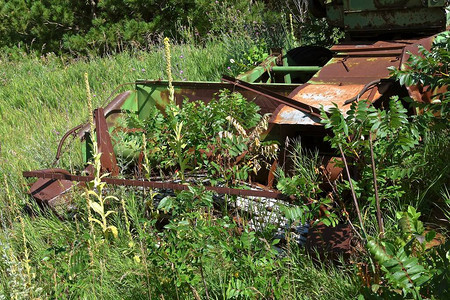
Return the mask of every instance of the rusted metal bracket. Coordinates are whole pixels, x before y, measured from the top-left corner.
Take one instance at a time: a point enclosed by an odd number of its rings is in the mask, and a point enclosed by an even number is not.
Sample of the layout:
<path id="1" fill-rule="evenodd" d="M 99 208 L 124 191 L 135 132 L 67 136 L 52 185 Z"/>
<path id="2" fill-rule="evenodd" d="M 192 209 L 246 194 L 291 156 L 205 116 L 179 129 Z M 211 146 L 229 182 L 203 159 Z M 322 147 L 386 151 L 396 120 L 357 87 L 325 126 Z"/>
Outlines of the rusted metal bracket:
<path id="1" fill-rule="evenodd" d="M 302 102 L 297 101 L 291 98 L 283 96 L 265 89 L 229 76 L 223 75 L 222 80 L 253 92 L 257 94 L 261 95 L 293 108 L 321 119 L 321 111 L 317 108 L 309 105 Z"/>
<path id="2" fill-rule="evenodd" d="M 101 154 L 100 163 L 101 161 L 101 173 L 109 173 L 113 176 L 117 176 L 119 174 L 119 170 L 116 158 L 109 133 L 108 128 L 104 114 L 103 108 L 98 108 L 94 110 L 94 115 L 95 121 L 97 142 L 98 150 Z"/>
<path id="3" fill-rule="evenodd" d="M 151 188 L 161 189 L 184 190 L 189 190 L 189 186 L 187 185 L 168 182 L 161 182 L 142 180 L 120 179 L 108 177 L 102 177 L 101 181 L 108 184 L 125 186 L 129 186 Z M 241 196 L 248 196 L 270 198 L 276 199 L 289 200 L 290 198 L 279 192 L 263 190 L 251 190 L 239 189 L 224 187 L 204 186 L 206 190 L 221 194 Z M 83 182 L 89 182 L 95 179 L 93 176 L 82 176 L 65 173 L 57 173 L 47 170 L 40 170 L 36 171 L 27 171 L 23 172 L 23 177 L 31 177 L 44 178 L 54 180 L 59 180 Z"/>

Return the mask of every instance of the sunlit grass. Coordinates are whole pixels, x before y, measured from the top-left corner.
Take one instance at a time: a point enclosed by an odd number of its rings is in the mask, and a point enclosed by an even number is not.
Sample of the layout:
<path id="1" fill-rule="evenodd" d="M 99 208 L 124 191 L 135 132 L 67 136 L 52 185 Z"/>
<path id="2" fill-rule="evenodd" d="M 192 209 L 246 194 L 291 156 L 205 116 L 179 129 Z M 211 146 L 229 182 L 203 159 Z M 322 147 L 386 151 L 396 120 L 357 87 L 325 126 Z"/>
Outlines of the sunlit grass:
<path id="1" fill-rule="evenodd" d="M 165 65 L 162 45 L 154 44 L 148 52 L 131 51 L 109 56 L 77 59 L 50 55 L 43 57 L 28 55 L 19 60 L 13 60 L 0 55 L 0 186 L 0 245 L 4 251 L 0 255 L 0 294 L 29 297 L 131 299 L 159 298 L 162 294 L 168 299 L 176 298 L 178 292 L 174 282 L 170 281 L 164 272 L 165 268 L 151 261 L 156 254 L 150 252 L 159 241 L 152 224 L 142 193 L 120 188 L 111 188 L 111 194 L 117 195 L 122 202 L 112 200 L 106 206 L 117 211 L 107 221 L 118 229 L 118 238 L 111 240 L 92 239 L 88 221 L 85 200 L 81 194 L 75 194 L 73 201 L 76 209 L 68 214 L 68 220 L 62 221 L 48 211 L 40 211 L 26 193 L 28 188 L 26 180 L 22 176 L 21 171 L 48 168 L 52 166 L 58 142 L 67 130 L 88 120 L 89 113 L 83 75 L 88 72 L 94 107 L 103 106 L 110 94 L 118 85 L 138 79 L 165 79 Z M 352 277 L 337 269 L 314 265 L 300 249 L 294 256 L 263 264 L 276 264 L 279 268 L 276 275 L 258 262 L 252 262 L 260 269 L 258 280 L 246 274 L 248 270 L 242 269 L 241 276 L 248 286 L 269 284 L 265 291 L 275 290 L 286 299 L 339 299 L 354 296 L 358 287 L 352 284 Z M 172 68 L 174 80 L 204 81 L 218 81 L 227 70 L 231 58 L 238 59 L 255 43 L 249 38 L 226 37 L 220 41 L 210 41 L 203 45 L 185 44 L 172 45 Z M 213 297 L 223 298 L 229 286 L 228 280 L 239 275 L 226 273 L 235 266 L 229 261 L 223 263 L 215 257 L 205 259 L 206 283 Z M 75 140 L 57 166 L 70 170 L 81 164 L 80 144 Z M 29 263 L 31 267 L 29 275 L 22 271 L 13 276 L 7 267 L 22 268 Z M 182 298 L 195 298 L 190 290 L 180 291 Z M 35 211 L 34 217 L 24 213 L 25 206 Z M 29 261 L 24 261 L 24 244 L 29 252 Z M 202 283 L 195 287 L 201 295 L 204 291 Z M 277 283 L 277 276 L 286 277 L 285 282 Z M 220 253 L 219 241 L 228 237 L 219 237 L 216 252 Z M 23 215 L 23 219 L 17 220 L 17 215 Z M 124 86 L 121 91 L 134 87 Z M 311 289 L 306 294 L 304 288 Z"/>
<path id="2" fill-rule="evenodd" d="M 165 77 L 164 71 L 165 63 L 161 47 L 155 44 L 153 52 L 127 52 L 101 58 L 68 59 L 50 55 L 43 57 L 28 56 L 18 61 L 1 58 L 0 85 L 0 140 L 1 144 L 0 161 L 0 176 L 7 175 L 12 186 L 22 185 L 21 172 L 25 170 L 51 167 L 58 141 L 67 130 L 87 120 L 89 114 L 83 87 L 83 73 L 88 72 L 90 79 L 94 106 L 106 105 L 105 101 L 113 90 L 122 83 L 133 82 L 137 79 L 160 79 Z M 191 45 L 174 45 L 172 52 L 174 80 L 211 81 L 220 80 L 222 74 L 226 71 L 228 54 L 226 45 L 219 43 L 210 43 L 204 47 Z M 61 162 L 66 168 L 69 163 L 67 159 Z M 80 155 L 72 157 L 78 163 Z M 131 85 L 121 89 L 133 89 Z M 76 154 L 78 150 L 76 148 L 72 150 Z"/>

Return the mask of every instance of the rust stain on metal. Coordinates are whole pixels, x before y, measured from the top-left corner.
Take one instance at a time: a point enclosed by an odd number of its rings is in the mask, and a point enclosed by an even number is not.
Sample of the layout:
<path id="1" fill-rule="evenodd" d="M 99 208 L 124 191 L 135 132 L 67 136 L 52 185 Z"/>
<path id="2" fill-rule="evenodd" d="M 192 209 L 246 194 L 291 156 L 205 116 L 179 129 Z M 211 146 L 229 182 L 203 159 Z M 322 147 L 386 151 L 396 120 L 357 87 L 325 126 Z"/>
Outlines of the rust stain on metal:
<path id="1" fill-rule="evenodd" d="M 190 186 L 186 185 L 169 182 L 161 182 L 142 180 L 119 179 L 108 177 L 102 177 L 101 181 L 109 184 L 116 185 L 140 187 L 163 189 L 182 190 L 188 190 Z M 279 192 L 264 190 L 251 190 L 239 189 L 224 187 L 205 186 L 205 189 L 211 191 L 221 194 L 244 196 L 262 197 L 269 198 L 288 200 L 289 198 Z M 94 176 L 85 176 L 73 175 L 67 172 L 67 171 L 59 173 L 52 172 L 48 170 L 40 170 L 36 171 L 31 171 L 23 172 L 23 177 L 34 177 L 53 180 L 59 180 L 83 182 L 88 182 L 93 180 Z"/>
<path id="2" fill-rule="evenodd" d="M 363 84 L 336 85 L 331 84 L 323 85 L 305 84 L 299 87 L 290 94 L 290 97 L 294 100 L 316 107 L 322 106 L 326 111 L 336 104 L 340 110 L 345 113 L 350 109 L 350 105 L 344 102 L 354 97 L 366 86 Z M 291 124 L 318 125 L 321 119 L 313 118 L 302 112 L 287 106 L 282 106 L 271 118 L 270 122 L 276 124 Z M 361 95 L 360 99 L 368 99 L 371 92 L 371 89 Z M 373 87 L 376 91 L 373 96 L 374 101 L 380 97 L 381 95 L 376 87 Z"/>
<path id="3" fill-rule="evenodd" d="M 295 89 L 288 97 L 298 102 L 314 107 L 322 106 L 326 110 L 336 104 L 344 114 L 350 109 L 349 99 L 356 100 L 355 96 L 361 99 L 369 99 L 372 103 L 378 100 L 389 86 L 379 86 L 374 84 L 368 88 L 367 86 L 378 80 L 385 80 L 390 78 L 389 67 L 401 68 L 403 63 L 408 59 L 408 51 L 418 53 L 418 43 L 430 48 L 433 38 L 427 38 L 419 40 L 406 40 L 387 42 L 381 41 L 364 44 L 348 44 L 333 46 L 331 50 L 336 52 L 335 57 L 326 64 L 309 82 Z M 318 125 L 320 120 L 311 116 L 306 113 L 287 106 L 280 106 L 274 113 L 270 122 L 274 124 L 289 124 Z M 412 98 L 425 102 L 429 99 L 429 95 L 416 87 L 407 88 Z M 378 91 L 379 87 L 383 92 Z"/>
<path id="4" fill-rule="evenodd" d="M 278 102 L 267 97 L 250 91 L 238 86 L 227 83 L 209 82 L 175 82 L 173 83 L 175 90 L 175 97 L 179 105 L 182 101 L 186 100 L 190 102 L 200 100 L 206 103 L 217 97 L 216 95 L 220 90 L 227 89 L 232 91 L 241 93 L 244 97 L 258 105 L 261 108 L 260 113 L 264 114 L 273 112 L 279 104 Z M 266 84 L 254 83 L 253 86 L 264 88 L 281 95 L 286 96 L 295 89 L 297 85 L 291 84 Z M 138 84 L 153 85 L 160 85 L 165 86 L 168 82 L 158 81 L 139 81 Z M 168 91 L 165 89 L 158 94 L 164 102 L 168 104 Z"/>
<path id="5" fill-rule="evenodd" d="M 130 95 L 132 91 L 127 91 L 120 94 L 113 99 L 104 109 L 104 117 L 108 119 L 107 122 L 108 126 L 110 126 L 114 125 L 114 122 L 116 118 L 120 115 L 122 111 L 121 108 L 124 103 Z M 81 129 L 78 130 L 77 136 L 82 140 L 85 138 L 85 134 L 90 131 L 90 125 L 88 121 L 87 123 L 83 124 Z"/>
<path id="6" fill-rule="evenodd" d="M 321 253 L 325 252 L 335 254 L 347 255 L 351 254 L 353 248 L 351 242 L 353 235 L 353 231 L 349 225 L 338 225 L 335 227 L 328 227 L 321 223 L 313 228 L 308 234 L 308 237 L 306 245 L 307 249 L 316 251 L 317 249 Z"/>
<path id="7" fill-rule="evenodd" d="M 65 141 L 70 135 L 74 135 L 75 136 L 77 131 L 83 128 L 84 125 L 82 124 L 79 125 L 67 131 L 61 139 L 58 145 L 57 151 L 53 165 L 56 165 L 60 158 L 62 150 L 63 145 Z"/>
<path id="8" fill-rule="evenodd" d="M 388 67 L 394 66 L 398 68 L 400 64 L 399 57 L 401 55 L 392 55 L 394 56 L 378 57 L 349 57 L 345 62 L 345 67 L 343 64 L 341 59 L 337 58 L 333 58 L 331 64 L 328 64 L 311 79 L 310 83 L 329 84 L 365 84 L 376 79 L 389 78 L 389 72 Z"/>
<path id="9" fill-rule="evenodd" d="M 338 45 L 331 48 L 331 50 L 336 52 L 335 57 L 326 65 L 311 79 L 310 83 L 325 84 L 366 84 L 371 81 L 378 79 L 389 78 L 389 72 L 388 67 L 394 66 L 399 68 L 402 55 L 404 54 L 404 48 L 411 43 L 405 41 L 399 42 L 380 42 L 367 44 L 356 44 Z"/>
<path id="10" fill-rule="evenodd" d="M 342 173 L 343 168 L 342 167 L 338 167 L 337 164 L 342 161 L 342 159 L 337 157 L 332 157 L 330 158 L 329 158 L 324 161 L 325 169 L 329 182 L 335 182 Z"/>

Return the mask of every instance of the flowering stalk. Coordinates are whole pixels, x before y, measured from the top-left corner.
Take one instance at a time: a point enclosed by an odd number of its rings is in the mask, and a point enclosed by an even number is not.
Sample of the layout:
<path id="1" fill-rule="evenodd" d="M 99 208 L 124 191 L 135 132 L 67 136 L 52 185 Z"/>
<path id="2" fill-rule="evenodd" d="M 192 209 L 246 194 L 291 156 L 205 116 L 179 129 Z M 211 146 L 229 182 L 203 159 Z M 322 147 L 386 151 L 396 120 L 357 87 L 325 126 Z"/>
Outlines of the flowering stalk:
<path id="1" fill-rule="evenodd" d="M 291 35 L 292 39 L 295 41 L 296 39 L 294 33 L 293 22 L 293 18 L 292 14 L 289 14 L 290 27 Z"/>
<path id="2" fill-rule="evenodd" d="M 86 91 L 88 103 L 89 116 L 90 130 L 91 134 L 91 138 L 94 139 L 93 132 L 94 126 L 93 111 L 92 98 L 89 83 L 88 74 L 87 71 L 84 75 Z"/>
<path id="3" fill-rule="evenodd" d="M 168 78 L 169 85 L 168 90 L 169 88 L 169 98 L 170 102 L 174 104 L 174 89 L 172 83 L 173 81 L 171 69 L 171 54 L 170 47 L 169 38 L 166 37 L 164 40 L 164 44 L 166 61 L 166 70 Z"/>

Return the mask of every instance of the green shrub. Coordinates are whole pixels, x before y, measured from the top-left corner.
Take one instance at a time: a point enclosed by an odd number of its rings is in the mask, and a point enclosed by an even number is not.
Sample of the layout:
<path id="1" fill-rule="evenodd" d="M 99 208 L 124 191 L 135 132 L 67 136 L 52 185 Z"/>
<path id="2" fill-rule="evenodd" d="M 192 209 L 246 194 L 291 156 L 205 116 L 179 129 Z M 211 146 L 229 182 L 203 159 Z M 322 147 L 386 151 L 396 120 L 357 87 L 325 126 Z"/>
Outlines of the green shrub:
<path id="1" fill-rule="evenodd" d="M 106 54 L 127 49 L 145 49 L 158 41 L 160 35 L 171 36 L 178 40 L 199 41 L 225 33 L 235 34 L 239 35 L 243 33 L 249 34 L 256 33 L 269 37 L 280 16 L 279 10 L 267 12 L 264 2 L 250 2 L 242 0 L 224 1 L 186 0 L 154 1 L 114 0 L 92 1 L 61 0 L 55 1 L 38 0 L 28 1 L 20 0 L 4 1 L 0 2 L 0 49 L 17 47 L 28 52 L 34 50 L 40 53 L 55 52 L 69 52 L 77 55 L 84 54 Z"/>

